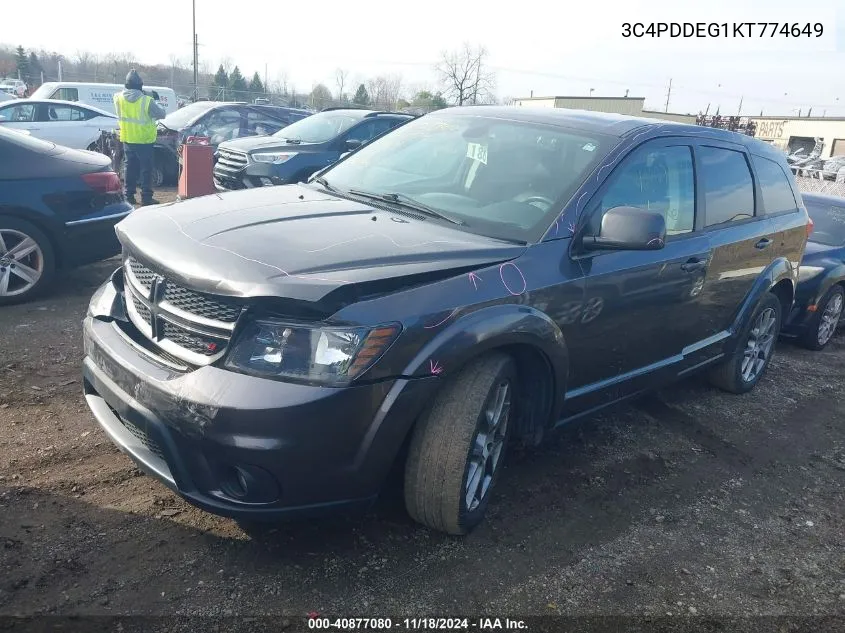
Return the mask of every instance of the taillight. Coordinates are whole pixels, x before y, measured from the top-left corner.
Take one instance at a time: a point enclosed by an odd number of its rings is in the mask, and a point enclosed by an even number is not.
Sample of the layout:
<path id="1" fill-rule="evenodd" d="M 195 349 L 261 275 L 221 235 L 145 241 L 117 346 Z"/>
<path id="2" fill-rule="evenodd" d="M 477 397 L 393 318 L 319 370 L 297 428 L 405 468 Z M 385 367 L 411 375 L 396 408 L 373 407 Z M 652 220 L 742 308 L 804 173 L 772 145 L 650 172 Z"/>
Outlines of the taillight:
<path id="1" fill-rule="evenodd" d="M 808 238 L 809 238 L 814 228 L 814 223 L 811 217 L 808 216 L 808 222 L 806 226 L 806 234 Z"/>
<path id="2" fill-rule="evenodd" d="M 94 190 L 100 193 L 115 193 L 121 191 L 121 184 L 117 173 L 112 171 L 99 172 L 84 174 L 81 177 L 86 184 Z"/>

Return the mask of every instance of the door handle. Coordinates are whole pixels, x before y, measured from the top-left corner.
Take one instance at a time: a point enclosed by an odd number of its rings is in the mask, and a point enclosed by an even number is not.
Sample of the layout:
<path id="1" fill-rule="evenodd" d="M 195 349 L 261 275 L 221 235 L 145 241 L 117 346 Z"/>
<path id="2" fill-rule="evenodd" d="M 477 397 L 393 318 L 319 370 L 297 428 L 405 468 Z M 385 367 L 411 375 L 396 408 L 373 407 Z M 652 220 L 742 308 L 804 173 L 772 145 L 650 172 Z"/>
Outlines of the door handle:
<path id="1" fill-rule="evenodd" d="M 771 244 L 771 240 L 767 238 L 762 238 L 755 244 L 755 248 L 760 249 L 762 249 L 766 248 Z"/>
<path id="2" fill-rule="evenodd" d="M 703 259 L 694 258 L 689 260 L 680 266 L 681 270 L 688 272 L 694 272 L 702 269 L 706 267 L 707 261 Z"/>

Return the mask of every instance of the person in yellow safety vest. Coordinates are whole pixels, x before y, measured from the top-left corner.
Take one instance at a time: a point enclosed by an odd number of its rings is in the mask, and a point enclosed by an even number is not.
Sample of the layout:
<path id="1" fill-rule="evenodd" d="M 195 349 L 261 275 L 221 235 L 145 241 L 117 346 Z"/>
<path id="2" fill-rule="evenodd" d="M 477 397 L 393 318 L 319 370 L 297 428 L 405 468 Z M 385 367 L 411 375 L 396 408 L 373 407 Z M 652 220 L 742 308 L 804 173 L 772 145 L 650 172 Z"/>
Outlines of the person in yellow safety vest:
<path id="1" fill-rule="evenodd" d="M 153 160 L 153 149 L 157 134 L 156 120 L 166 117 L 166 111 L 150 96 L 143 92 L 143 82 L 136 70 L 132 69 L 126 76 L 125 90 L 114 95 L 114 108 L 119 120 L 119 132 L 124 151 L 125 163 L 124 185 L 127 200 L 136 205 L 135 193 L 140 175 L 141 201 L 142 206 L 158 203 L 153 198 L 152 180 Z"/>

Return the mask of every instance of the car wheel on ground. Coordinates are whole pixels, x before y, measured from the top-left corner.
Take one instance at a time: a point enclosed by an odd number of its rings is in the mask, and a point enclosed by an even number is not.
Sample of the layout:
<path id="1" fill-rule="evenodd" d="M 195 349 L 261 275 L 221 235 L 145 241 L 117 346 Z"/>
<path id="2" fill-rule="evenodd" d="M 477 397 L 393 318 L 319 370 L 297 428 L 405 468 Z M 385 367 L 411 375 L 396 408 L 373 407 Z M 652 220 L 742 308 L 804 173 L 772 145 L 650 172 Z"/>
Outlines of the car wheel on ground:
<path id="1" fill-rule="evenodd" d="M 845 304 L 845 291 L 840 285 L 833 285 L 820 302 L 816 311 L 808 323 L 800 341 L 806 348 L 813 350 L 821 350 L 826 346 L 836 332 Z"/>
<path id="2" fill-rule="evenodd" d="M 42 231 L 27 221 L 8 216 L 0 216 L 0 305 L 7 305 L 28 300 L 34 297 L 48 286 L 55 273 L 55 255 L 50 241 Z"/>
<path id="3" fill-rule="evenodd" d="M 777 296 L 770 292 L 765 294 L 755 311 L 745 331 L 739 339 L 736 350 L 730 359 L 711 370 L 709 377 L 712 384 L 726 391 L 738 394 L 745 393 L 754 388 L 766 371 L 770 363 L 781 327 L 782 306 Z"/>
<path id="4" fill-rule="evenodd" d="M 494 353 L 471 363 L 445 385 L 414 429 L 405 470 L 405 500 L 407 509 L 412 518 L 430 528 L 456 535 L 466 534 L 483 519 L 490 497 L 490 492 L 500 473 L 517 403 L 516 365 L 506 354 Z"/>
<path id="5" fill-rule="evenodd" d="M 165 174 L 163 168 L 156 162 L 154 162 L 152 170 L 152 184 L 154 188 L 158 188 L 162 187 L 165 183 Z"/>

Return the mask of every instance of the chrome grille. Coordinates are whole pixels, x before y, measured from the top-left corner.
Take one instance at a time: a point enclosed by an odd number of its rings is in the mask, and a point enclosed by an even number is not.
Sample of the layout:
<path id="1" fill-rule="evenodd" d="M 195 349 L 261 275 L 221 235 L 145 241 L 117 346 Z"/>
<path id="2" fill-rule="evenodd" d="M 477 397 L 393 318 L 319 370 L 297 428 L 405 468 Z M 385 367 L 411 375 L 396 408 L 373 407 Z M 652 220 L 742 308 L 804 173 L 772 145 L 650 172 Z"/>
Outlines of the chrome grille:
<path id="1" fill-rule="evenodd" d="M 225 347 L 228 341 L 225 339 L 208 336 L 201 334 L 188 331 L 169 322 L 165 321 L 163 326 L 165 338 L 192 352 L 206 356 L 215 356 L 217 352 Z"/>
<path id="2" fill-rule="evenodd" d="M 133 293 L 132 298 L 131 296 L 135 309 L 139 315 L 145 322 L 149 322 L 151 315 L 150 311 Z"/>
<path id="3" fill-rule="evenodd" d="M 243 169 L 248 163 L 248 154 L 225 149 L 218 149 L 218 157 L 217 164 L 219 165 L 235 171 Z"/>
<path id="4" fill-rule="evenodd" d="M 164 294 L 164 301 L 175 308 L 210 319 L 225 322 L 235 322 L 240 312 L 240 307 L 235 304 L 217 299 L 213 299 L 209 297 L 182 287 L 168 284 Z"/>
<path id="5" fill-rule="evenodd" d="M 141 334 L 166 353 L 194 365 L 210 364 L 224 353 L 243 306 L 233 299 L 217 297 L 188 289 L 150 269 L 132 257 L 127 257 L 124 267 L 127 312 L 132 322 Z"/>
<path id="6" fill-rule="evenodd" d="M 155 278 L 155 273 L 134 259 L 130 259 L 129 264 L 134 275 L 143 288 L 148 289 L 151 287 L 153 279 Z"/>

